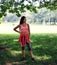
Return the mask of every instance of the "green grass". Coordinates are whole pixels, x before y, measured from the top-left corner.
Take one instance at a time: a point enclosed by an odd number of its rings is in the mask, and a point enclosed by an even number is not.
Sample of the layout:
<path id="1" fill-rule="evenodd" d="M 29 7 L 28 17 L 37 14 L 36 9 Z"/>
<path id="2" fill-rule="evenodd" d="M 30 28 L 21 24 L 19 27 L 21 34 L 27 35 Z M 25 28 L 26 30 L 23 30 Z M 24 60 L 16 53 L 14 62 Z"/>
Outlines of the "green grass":
<path id="1" fill-rule="evenodd" d="M 31 37 L 31 41 L 32 43 L 31 42 L 32 48 L 32 50 L 34 54 L 35 58 L 37 61 L 37 63 L 32 63 L 31 59 L 28 52 L 27 47 L 25 48 L 26 52 L 26 56 L 27 60 L 25 61 L 20 61 L 20 60 L 22 57 L 20 44 L 18 43 L 18 39 L 19 35 L 17 34 L 0 34 L 0 46 L 4 46 L 10 49 L 8 50 L 6 50 L 0 51 L 0 65 L 5 65 L 5 63 L 10 62 L 8 63 L 12 63 L 12 65 L 36 65 L 34 64 L 39 65 L 57 65 L 57 34 L 32 34 Z"/>

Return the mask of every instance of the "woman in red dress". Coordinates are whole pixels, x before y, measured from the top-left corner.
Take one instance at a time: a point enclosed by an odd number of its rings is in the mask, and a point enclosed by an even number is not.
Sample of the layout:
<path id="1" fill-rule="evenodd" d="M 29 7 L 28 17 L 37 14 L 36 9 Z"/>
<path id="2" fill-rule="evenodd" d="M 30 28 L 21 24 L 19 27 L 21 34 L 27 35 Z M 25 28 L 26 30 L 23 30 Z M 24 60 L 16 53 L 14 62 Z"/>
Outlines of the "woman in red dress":
<path id="1" fill-rule="evenodd" d="M 22 60 L 25 60 L 25 45 L 27 45 L 29 52 L 29 53 L 31 57 L 32 61 L 35 61 L 31 48 L 30 41 L 30 29 L 29 24 L 26 23 L 26 17 L 24 16 L 22 16 L 20 20 L 20 24 L 15 27 L 14 30 L 15 31 L 21 34 L 20 35 L 20 36 L 18 40 L 21 45 L 22 49 L 22 53 L 23 57 Z M 16 29 L 19 28 L 19 31 Z"/>

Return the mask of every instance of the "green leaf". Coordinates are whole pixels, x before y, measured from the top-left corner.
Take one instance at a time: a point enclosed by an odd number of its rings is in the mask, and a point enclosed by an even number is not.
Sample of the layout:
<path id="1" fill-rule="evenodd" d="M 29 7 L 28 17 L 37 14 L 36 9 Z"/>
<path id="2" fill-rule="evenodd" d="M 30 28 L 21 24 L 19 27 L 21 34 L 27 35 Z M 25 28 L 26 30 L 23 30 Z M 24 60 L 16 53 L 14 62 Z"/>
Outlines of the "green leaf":
<path id="1" fill-rule="evenodd" d="M 22 15 L 19 13 L 15 14 L 19 17 Z"/>
<path id="2" fill-rule="evenodd" d="M 0 18 L 4 15 L 2 14 L 4 13 L 0 12 Z"/>

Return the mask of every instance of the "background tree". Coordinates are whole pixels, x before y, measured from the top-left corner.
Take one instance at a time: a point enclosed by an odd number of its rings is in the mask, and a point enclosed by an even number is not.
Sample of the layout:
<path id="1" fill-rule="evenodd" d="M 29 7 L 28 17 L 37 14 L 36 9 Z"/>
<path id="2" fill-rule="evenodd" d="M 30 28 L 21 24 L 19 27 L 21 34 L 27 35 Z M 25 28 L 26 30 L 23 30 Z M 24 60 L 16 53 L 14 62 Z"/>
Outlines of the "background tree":
<path id="1" fill-rule="evenodd" d="M 21 13 L 26 11 L 26 9 L 31 11 L 32 13 L 32 11 L 36 13 L 37 13 L 37 8 L 40 8 L 45 7 L 49 9 L 53 10 L 57 9 L 57 0 L 4 0 L 0 0 L 0 17 L 8 15 L 7 14 L 7 12 L 14 13 L 16 13 L 17 16 L 21 16 Z M 39 6 L 36 6 L 32 3 L 35 3 L 37 1 L 39 2 Z M 24 4 L 25 1 L 27 4 Z"/>

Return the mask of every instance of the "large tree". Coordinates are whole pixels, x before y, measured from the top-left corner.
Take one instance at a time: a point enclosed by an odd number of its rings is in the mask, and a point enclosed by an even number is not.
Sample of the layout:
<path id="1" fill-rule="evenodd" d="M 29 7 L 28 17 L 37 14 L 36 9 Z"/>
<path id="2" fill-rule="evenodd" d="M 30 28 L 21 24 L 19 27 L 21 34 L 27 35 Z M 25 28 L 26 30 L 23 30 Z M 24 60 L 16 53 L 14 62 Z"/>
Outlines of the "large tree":
<path id="1" fill-rule="evenodd" d="M 57 0 L 0 0 L 0 17 L 5 16 L 6 16 L 7 12 L 14 13 L 16 13 L 17 16 L 21 16 L 21 13 L 26 11 L 26 9 L 31 11 L 32 13 L 32 11 L 36 13 L 37 12 L 37 8 L 40 8 L 45 7 L 50 9 L 53 10 L 57 9 Z M 38 2 L 39 6 L 34 6 L 36 5 L 32 4 L 36 2 Z M 25 1 L 26 4 L 24 4 Z"/>

